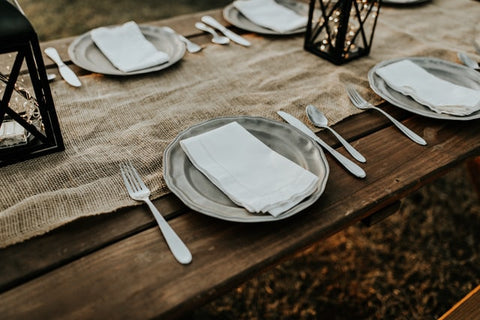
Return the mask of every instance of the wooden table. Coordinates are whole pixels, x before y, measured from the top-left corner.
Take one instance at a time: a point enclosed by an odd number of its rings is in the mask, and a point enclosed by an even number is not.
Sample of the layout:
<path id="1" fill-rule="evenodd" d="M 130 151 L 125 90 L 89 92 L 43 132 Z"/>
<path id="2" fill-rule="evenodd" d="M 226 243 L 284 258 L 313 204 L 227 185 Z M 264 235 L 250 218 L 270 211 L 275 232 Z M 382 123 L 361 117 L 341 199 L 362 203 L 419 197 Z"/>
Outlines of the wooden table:
<path id="1" fill-rule="evenodd" d="M 169 194 L 155 201 L 156 205 L 191 250 L 194 262 L 187 266 L 179 265 L 170 253 L 152 217 L 144 205 L 121 210 L 115 214 L 107 214 L 78 220 L 45 235 L 0 250 L 0 314 L 2 319 L 54 319 L 97 318 L 101 319 L 122 318 L 135 319 L 159 317 L 163 319 L 181 316 L 240 284 L 265 269 L 319 241 L 361 220 L 373 221 L 395 211 L 401 199 L 469 158 L 480 155 L 480 120 L 464 122 L 443 121 L 416 116 L 384 103 L 382 107 L 415 131 L 421 133 L 430 144 L 426 147 L 419 146 L 405 138 L 384 118 L 374 113 L 366 112 L 347 119 L 335 125 L 335 129 L 353 143 L 362 142 L 362 151 L 369 161 L 363 167 L 368 175 L 366 179 L 356 179 L 342 168 L 328 155 L 331 173 L 324 195 L 312 206 L 300 214 L 286 220 L 265 224 L 244 224 L 221 221 L 194 212 L 181 203 L 176 196 Z M 158 22 L 157 25 L 167 25 L 207 46 L 210 39 L 193 28 L 194 21 L 198 21 L 201 13 Z M 61 54 L 65 59 L 71 38 L 42 44 L 62 49 Z M 330 136 L 322 136 L 328 143 L 343 151 Z M 216 10 L 209 13 L 221 20 L 221 12 Z M 77 73 L 87 72 L 76 68 Z M 52 73 L 57 70 L 50 65 Z"/>

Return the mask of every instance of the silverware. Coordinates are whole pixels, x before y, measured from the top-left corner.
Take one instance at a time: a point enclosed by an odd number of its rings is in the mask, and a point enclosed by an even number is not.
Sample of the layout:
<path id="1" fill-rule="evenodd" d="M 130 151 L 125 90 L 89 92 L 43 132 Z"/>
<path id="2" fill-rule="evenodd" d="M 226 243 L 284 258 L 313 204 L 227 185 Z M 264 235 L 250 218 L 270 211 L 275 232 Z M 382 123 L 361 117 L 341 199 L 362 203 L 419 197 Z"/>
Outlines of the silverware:
<path id="1" fill-rule="evenodd" d="M 457 55 L 461 62 L 468 67 L 472 68 L 476 70 L 480 70 L 478 69 L 480 68 L 478 63 L 469 57 L 463 52 L 458 52 Z"/>
<path id="2" fill-rule="evenodd" d="M 352 86 L 348 85 L 346 87 L 347 93 L 353 105 L 360 109 L 366 110 L 367 109 L 374 109 L 378 111 L 388 118 L 394 125 L 408 137 L 413 141 L 421 145 L 427 145 L 426 141 L 418 135 L 409 129 L 400 122 L 395 119 L 387 113 L 381 109 L 369 103 L 362 97 L 359 94 Z"/>
<path id="3" fill-rule="evenodd" d="M 306 108 L 306 112 L 307 116 L 312 123 L 317 127 L 326 129 L 330 131 L 353 157 L 360 162 L 364 163 L 366 160 L 364 156 L 359 152 L 339 134 L 335 130 L 328 126 L 328 120 L 324 114 L 313 105 L 308 105 Z"/>
<path id="4" fill-rule="evenodd" d="M 334 157 L 351 173 L 357 177 L 362 178 L 366 177 L 366 174 L 364 170 L 352 161 L 345 157 L 343 155 L 332 148 L 317 136 L 303 123 L 299 120 L 293 116 L 285 112 L 281 111 L 277 111 L 277 114 L 281 117 L 291 125 L 300 130 L 320 145 Z"/>
<path id="5" fill-rule="evenodd" d="M 47 80 L 49 81 L 53 81 L 56 77 L 56 75 L 54 74 L 47 74 Z"/>
<path id="6" fill-rule="evenodd" d="M 150 208 L 170 249 L 177 261 L 183 264 L 189 264 L 192 260 L 192 256 L 189 250 L 183 242 L 174 231 L 149 199 L 150 191 L 144 183 L 135 168 L 129 163 L 122 163 L 120 166 L 122 176 L 126 187 L 131 198 L 135 200 L 145 202 Z"/>
<path id="7" fill-rule="evenodd" d="M 251 45 L 251 43 L 247 40 L 241 36 L 228 29 L 221 24 L 211 16 L 202 16 L 201 21 L 210 26 L 218 30 L 231 40 L 239 44 L 247 47 Z"/>
<path id="8" fill-rule="evenodd" d="M 62 61 L 56 49 L 51 47 L 49 47 L 44 50 L 48 57 L 54 61 L 57 65 L 59 69 L 59 72 L 66 82 L 75 87 L 79 87 L 81 86 L 81 82 L 80 81 L 73 71 Z"/>
<path id="9" fill-rule="evenodd" d="M 202 47 L 195 43 L 191 41 L 182 35 L 176 32 L 171 28 L 167 26 L 162 27 L 169 33 L 178 37 L 186 46 L 187 51 L 191 53 L 195 53 L 201 51 L 202 49 Z"/>
<path id="10" fill-rule="evenodd" d="M 229 43 L 230 41 L 230 39 L 226 37 L 218 35 L 215 30 L 209 27 L 203 23 L 199 22 L 197 22 L 196 24 L 195 22 L 195 27 L 200 30 L 210 33 L 213 37 L 211 41 L 214 43 L 224 45 Z"/>

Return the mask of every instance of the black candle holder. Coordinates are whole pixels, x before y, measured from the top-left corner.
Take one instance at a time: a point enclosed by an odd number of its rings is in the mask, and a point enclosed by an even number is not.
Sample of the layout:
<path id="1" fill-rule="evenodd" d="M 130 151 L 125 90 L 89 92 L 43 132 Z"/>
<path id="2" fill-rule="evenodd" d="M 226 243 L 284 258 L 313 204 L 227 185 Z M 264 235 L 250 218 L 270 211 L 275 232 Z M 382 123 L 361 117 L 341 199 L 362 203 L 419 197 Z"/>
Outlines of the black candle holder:
<path id="1" fill-rule="evenodd" d="M 369 54 L 371 47 L 375 28 L 380 9 L 381 0 L 339 0 L 335 1 L 325 0 L 311 0 L 309 8 L 309 19 L 305 36 L 304 49 L 328 60 L 335 64 L 340 65 L 349 61 Z"/>
<path id="2" fill-rule="evenodd" d="M 6 65 L 9 73 L 0 73 L 0 84 L 4 84 L 0 91 L 0 167 L 13 163 L 49 153 L 64 150 L 64 146 L 51 92 L 48 81 L 45 67 L 36 32 L 28 20 L 20 10 L 6 0 L 0 0 L 0 65 Z M 28 77 L 27 82 L 23 78 Z M 32 87 L 27 89 L 28 84 Z"/>

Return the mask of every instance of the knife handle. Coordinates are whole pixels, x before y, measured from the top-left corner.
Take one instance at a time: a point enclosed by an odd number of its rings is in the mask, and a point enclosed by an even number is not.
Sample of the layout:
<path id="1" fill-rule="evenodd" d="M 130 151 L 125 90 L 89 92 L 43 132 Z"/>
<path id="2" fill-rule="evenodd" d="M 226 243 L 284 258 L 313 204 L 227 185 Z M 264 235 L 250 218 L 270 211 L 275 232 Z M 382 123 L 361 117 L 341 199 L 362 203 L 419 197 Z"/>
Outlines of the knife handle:
<path id="1" fill-rule="evenodd" d="M 213 17 L 209 16 L 202 16 L 201 21 L 209 25 L 214 28 L 218 29 L 219 31 L 223 32 L 227 29 L 216 20 Z"/>
<path id="2" fill-rule="evenodd" d="M 52 47 L 49 47 L 44 50 L 44 51 L 50 59 L 52 59 L 59 67 L 63 65 L 64 65 L 64 63 L 60 57 L 56 49 Z"/>
<path id="3" fill-rule="evenodd" d="M 360 178 L 364 178 L 366 177 L 366 173 L 362 168 L 352 161 L 341 154 L 331 147 L 329 145 L 319 138 L 315 136 L 317 138 L 313 139 L 319 144 L 327 151 L 351 173 L 357 177 Z"/>

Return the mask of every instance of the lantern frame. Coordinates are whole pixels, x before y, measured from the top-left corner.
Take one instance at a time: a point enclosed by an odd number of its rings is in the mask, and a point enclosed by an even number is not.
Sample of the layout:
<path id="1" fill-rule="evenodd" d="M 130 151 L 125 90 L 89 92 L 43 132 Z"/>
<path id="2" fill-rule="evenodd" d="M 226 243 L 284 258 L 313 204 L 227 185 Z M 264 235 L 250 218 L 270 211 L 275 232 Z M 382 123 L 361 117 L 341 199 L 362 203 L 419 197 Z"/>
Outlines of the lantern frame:
<path id="1" fill-rule="evenodd" d="M 37 35 L 27 18 L 8 1 L 0 0 L 0 20 L 2 20 L 0 34 L 0 54 L 16 54 L 9 76 L 2 77 L 7 82 L 0 101 L 0 128 L 7 121 L 14 121 L 23 127 L 31 139 L 25 144 L 4 147 L 0 149 L 0 167 L 13 163 L 50 153 L 64 150 L 64 144 L 55 108 Z M 29 75 L 33 90 L 32 96 L 38 109 L 41 119 L 41 129 L 24 119 L 20 114 L 9 106 L 14 92 L 19 90 L 16 86 L 19 76 Z M 28 72 L 21 69 L 25 62 Z"/>
<path id="2" fill-rule="evenodd" d="M 357 58 L 368 55 L 370 52 L 374 33 L 379 13 L 380 13 L 381 0 L 337 0 L 336 2 L 329 0 L 310 0 L 309 11 L 307 27 L 305 35 L 304 48 L 305 50 L 328 60 L 336 65 L 340 65 Z M 353 18 L 359 27 L 353 31 L 348 29 Z M 371 27 L 371 33 L 367 36 L 366 22 L 372 21 Z M 362 20 L 362 10 L 359 6 L 365 6 L 369 6 L 365 15 Z M 358 46 L 355 42 L 359 36 L 362 46 Z M 333 29 L 329 24 L 333 19 L 336 25 Z M 350 37 L 347 37 L 347 33 L 352 33 Z M 317 10 L 316 6 L 317 2 L 319 5 Z M 319 38 L 322 34 L 325 38 Z"/>

